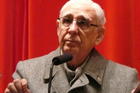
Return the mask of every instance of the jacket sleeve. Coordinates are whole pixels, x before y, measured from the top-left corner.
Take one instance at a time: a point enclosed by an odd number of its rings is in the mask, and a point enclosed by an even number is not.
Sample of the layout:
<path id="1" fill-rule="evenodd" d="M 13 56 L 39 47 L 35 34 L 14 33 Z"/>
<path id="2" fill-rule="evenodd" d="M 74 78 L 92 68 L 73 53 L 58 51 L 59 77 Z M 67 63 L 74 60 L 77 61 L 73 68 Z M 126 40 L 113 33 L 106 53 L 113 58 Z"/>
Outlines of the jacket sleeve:
<path id="1" fill-rule="evenodd" d="M 24 71 L 23 66 L 23 62 L 21 61 L 19 62 L 17 63 L 19 64 L 17 64 L 15 72 L 13 74 L 13 78 L 15 79 L 19 79 L 23 78 Z"/>
<path id="2" fill-rule="evenodd" d="M 129 74 L 130 77 L 128 78 L 128 82 L 127 86 L 128 84 L 127 89 L 125 93 L 131 93 L 129 92 L 136 88 L 139 82 L 138 77 L 138 73 L 136 69 L 133 69 L 132 73 L 130 74 L 129 72 L 130 76 Z"/>

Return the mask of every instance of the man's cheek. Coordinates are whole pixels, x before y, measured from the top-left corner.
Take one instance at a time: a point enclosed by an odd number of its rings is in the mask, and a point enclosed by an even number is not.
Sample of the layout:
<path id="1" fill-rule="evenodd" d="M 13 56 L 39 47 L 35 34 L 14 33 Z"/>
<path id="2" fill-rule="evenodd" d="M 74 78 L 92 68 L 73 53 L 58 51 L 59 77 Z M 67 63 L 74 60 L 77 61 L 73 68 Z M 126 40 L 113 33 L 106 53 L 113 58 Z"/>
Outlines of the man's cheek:
<path id="1" fill-rule="evenodd" d="M 61 30 L 59 29 L 57 33 L 58 35 L 59 41 L 60 43 L 62 39 L 62 35 L 63 35 Z"/>

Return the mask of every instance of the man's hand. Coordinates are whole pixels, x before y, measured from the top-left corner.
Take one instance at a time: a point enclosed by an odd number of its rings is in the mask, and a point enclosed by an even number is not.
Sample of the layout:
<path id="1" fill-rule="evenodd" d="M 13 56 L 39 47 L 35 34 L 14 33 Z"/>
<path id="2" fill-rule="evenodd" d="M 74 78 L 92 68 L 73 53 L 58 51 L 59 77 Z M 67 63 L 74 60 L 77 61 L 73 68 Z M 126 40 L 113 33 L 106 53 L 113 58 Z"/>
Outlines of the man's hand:
<path id="1" fill-rule="evenodd" d="M 25 79 L 20 79 L 22 80 L 17 79 L 12 82 L 8 84 L 7 88 L 6 88 L 4 93 L 31 93 L 27 86 L 27 80 Z"/>

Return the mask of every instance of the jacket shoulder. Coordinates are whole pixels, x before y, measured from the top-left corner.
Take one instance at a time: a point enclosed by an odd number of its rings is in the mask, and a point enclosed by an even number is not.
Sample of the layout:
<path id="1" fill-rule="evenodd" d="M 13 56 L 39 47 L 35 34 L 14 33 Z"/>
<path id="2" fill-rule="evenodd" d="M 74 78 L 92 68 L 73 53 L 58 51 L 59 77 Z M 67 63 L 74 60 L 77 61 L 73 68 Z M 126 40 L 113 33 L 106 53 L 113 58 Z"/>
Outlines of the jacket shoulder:
<path id="1" fill-rule="evenodd" d="M 115 71 L 118 75 L 122 73 L 123 76 L 126 72 L 128 76 L 133 73 L 134 74 L 135 73 L 136 75 L 137 71 L 135 68 L 133 68 L 122 64 L 116 63 L 118 62 L 109 61 L 107 67 L 107 69 L 111 72 L 115 73 Z M 125 77 L 127 77 L 126 74 Z"/>
<path id="2" fill-rule="evenodd" d="M 136 86 L 138 82 L 138 74 L 136 69 L 120 64 L 112 61 L 109 61 L 107 67 L 106 65 L 106 69 L 104 77 L 104 87 L 107 89 L 109 88 L 110 90 L 105 90 L 109 93 L 111 93 L 108 91 L 113 91 L 115 90 L 118 91 L 113 93 L 118 93 L 119 90 L 119 93 L 131 93 L 132 89 L 134 89 Z M 109 86 L 111 87 L 108 87 Z"/>
<path id="3" fill-rule="evenodd" d="M 31 76 L 36 76 L 37 73 L 39 75 L 43 74 L 43 73 L 45 69 L 49 69 L 50 66 L 52 62 L 53 57 L 57 56 L 59 55 L 59 51 L 58 49 L 54 51 L 53 51 L 48 54 L 43 56 L 30 59 L 21 61 L 19 62 L 18 63 L 16 67 L 16 69 L 13 75 L 14 78 L 25 78 Z"/>

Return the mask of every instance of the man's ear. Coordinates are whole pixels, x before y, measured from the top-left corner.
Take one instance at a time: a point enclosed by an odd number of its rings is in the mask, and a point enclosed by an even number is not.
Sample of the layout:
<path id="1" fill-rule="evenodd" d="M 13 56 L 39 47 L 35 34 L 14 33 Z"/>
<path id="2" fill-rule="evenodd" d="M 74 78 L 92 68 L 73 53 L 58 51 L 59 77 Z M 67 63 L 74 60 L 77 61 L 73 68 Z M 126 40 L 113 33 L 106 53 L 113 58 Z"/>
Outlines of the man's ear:
<path id="1" fill-rule="evenodd" d="M 57 34 L 58 36 L 60 32 L 59 33 L 59 28 L 60 20 L 57 19 L 56 22 Z"/>
<path id="2" fill-rule="evenodd" d="M 102 41 L 104 39 L 104 35 L 105 29 L 104 27 L 99 27 L 98 30 L 98 35 L 96 39 L 95 45 L 99 45 Z"/>
<path id="3" fill-rule="evenodd" d="M 56 21 L 56 27 L 58 28 L 60 21 L 58 18 Z"/>

